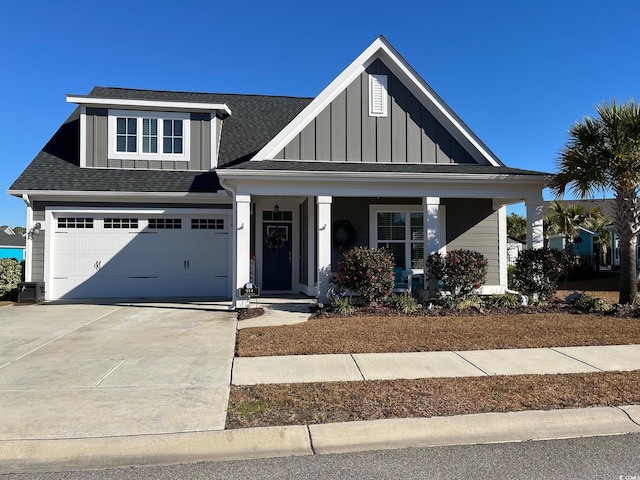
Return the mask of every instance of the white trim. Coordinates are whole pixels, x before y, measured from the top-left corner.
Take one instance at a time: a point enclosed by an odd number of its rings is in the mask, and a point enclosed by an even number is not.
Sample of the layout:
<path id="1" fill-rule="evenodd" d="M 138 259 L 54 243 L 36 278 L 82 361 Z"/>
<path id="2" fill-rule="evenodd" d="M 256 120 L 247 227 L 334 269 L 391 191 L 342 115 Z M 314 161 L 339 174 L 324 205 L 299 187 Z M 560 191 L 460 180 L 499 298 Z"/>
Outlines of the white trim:
<path id="1" fill-rule="evenodd" d="M 211 115 L 210 122 L 210 170 L 215 170 L 218 165 L 218 141 L 217 137 L 218 133 L 218 127 L 217 129 L 218 120 L 215 115 Z"/>
<path id="2" fill-rule="evenodd" d="M 429 110 L 442 123 L 449 123 L 453 128 L 452 134 L 462 140 L 463 147 L 466 144 L 476 150 L 488 165 L 502 166 L 503 164 L 444 102 L 435 92 L 389 43 L 384 37 L 380 36 L 361 54 L 282 130 L 255 155 L 252 161 L 259 161 L 273 158 L 354 80 L 374 61 L 379 58 L 384 60 L 386 65 L 424 105 L 432 104 L 434 108 Z"/>
<path id="3" fill-rule="evenodd" d="M 131 110 L 122 110 L 110 109 L 108 113 L 108 159 L 131 160 L 174 161 L 190 162 L 190 147 L 191 121 L 189 113 L 171 112 L 155 112 Z M 122 152 L 116 150 L 116 122 L 118 117 L 133 118 L 137 118 L 137 128 L 136 132 L 137 144 L 137 152 Z M 182 141 L 183 139 L 182 153 L 163 153 L 164 129 L 164 120 L 181 120 L 183 123 Z M 145 152 L 142 151 L 143 145 L 143 119 L 153 119 L 157 120 L 157 153 Z"/>
<path id="4" fill-rule="evenodd" d="M 222 112 L 227 115 L 231 115 L 231 111 L 227 105 L 223 103 L 203 103 L 163 100 L 164 101 L 150 100 L 110 98 L 104 98 L 92 97 L 84 95 L 76 95 L 70 94 L 66 96 L 66 102 L 100 108 L 118 107 L 131 107 L 140 108 L 146 110 L 169 109 L 173 111 L 184 111 L 188 112 L 195 111 Z"/>
<path id="5" fill-rule="evenodd" d="M 508 279 L 507 268 L 508 262 L 507 239 L 508 235 L 507 228 L 507 223 L 506 206 L 503 206 L 498 209 L 498 236 L 499 270 L 499 284 L 505 287 L 505 290 L 508 286 Z"/>
<path id="6" fill-rule="evenodd" d="M 87 157 L 86 153 L 87 143 L 87 138 L 86 115 L 86 106 L 81 106 L 80 111 L 80 131 L 79 133 L 80 137 L 79 164 L 80 168 L 85 168 L 87 164 Z M 95 124 L 94 127 L 95 130 Z"/>
<path id="7" fill-rule="evenodd" d="M 196 202 L 201 200 L 209 202 L 215 202 L 225 204 L 231 203 L 227 190 L 223 190 L 213 193 L 169 192 L 121 192 L 99 191 L 72 191 L 28 190 L 26 191 L 7 191 L 11 195 L 17 195 L 21 196 L 27 194 L 39 201 L 50 199 L 75 201 L 84 200 L 96 202 L 103 201 L 133 201 L 154 203 L 171 201 L 172 202 Z"/>

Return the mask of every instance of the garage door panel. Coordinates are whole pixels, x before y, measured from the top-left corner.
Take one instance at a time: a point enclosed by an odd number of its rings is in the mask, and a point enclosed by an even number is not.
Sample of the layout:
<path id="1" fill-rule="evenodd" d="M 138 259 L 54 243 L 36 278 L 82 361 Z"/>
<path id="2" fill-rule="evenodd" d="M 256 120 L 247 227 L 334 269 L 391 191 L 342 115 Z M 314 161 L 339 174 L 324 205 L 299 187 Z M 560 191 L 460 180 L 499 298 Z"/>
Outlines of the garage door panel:
<path id="1" fill-rule="evenodd" d="M 141 222 L 141 229 L 136 231 L 124 229 L 104 229 L 102 219 L 99 215 L 94 215 L 93 229 L 72 229 L 54 232 L 53 284 L 50 290 L 51 298 L 88 298 L 198 296 L 229 296 L 229 232 L 211 229 L 191 229 L 190 217 L 173 215 L 167 212 L 167 218 L 182 218 L 182 228 L 150 230 Z M 228 226 L 228 216 L 218 216 Z M 197 218 L 202 218 L 206 214 L 198 214 Z"/>

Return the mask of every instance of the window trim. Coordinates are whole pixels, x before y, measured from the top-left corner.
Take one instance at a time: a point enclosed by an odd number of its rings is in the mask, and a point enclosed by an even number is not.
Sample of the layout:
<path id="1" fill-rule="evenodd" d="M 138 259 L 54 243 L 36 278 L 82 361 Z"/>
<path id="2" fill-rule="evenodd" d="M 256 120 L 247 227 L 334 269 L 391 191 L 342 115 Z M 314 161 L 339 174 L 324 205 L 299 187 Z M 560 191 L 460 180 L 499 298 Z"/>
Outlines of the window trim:
<path id="1" fill-rule="evenodd" d="M 393 205 L 377 204 L 375 205 L 370 205 L 369 238 L 369 243 L 371 248 L 377 248 L 379 242 L 378 235 L 378 226 L 377 217 L 378 213 L 405 213 L 408 220 L 405 225 L 405 230 L 406 234 L 404 240 L 392 241 L 399 243 L 404 241 L 405 247 L 405 261 L 404 270 L 416 273 L 424 273 L 424 268 L 411 268 L 411 244 L 419 242 L 411 240 L 411 229 L 410 218 L 412 213 L 420 213 L 423 217 L 423 238 L 422 243 L 424 244 L 425 227 L 424 210 L 422 205 L 414 205 L 410 204 L 404 205 Z"/>
<path id="2" fill-rule="evenodd" d="M 189 161 L 190 157 L 190 114 L 181 112 L 171 112 L 128 110 L 109 109 L 108 114 L 108 141 L 109 159 L 155 160 L 184 161 Z M 117 117 L 137 118 L 137 124 L 136 136 L 137 140 L 137 152 L 123 152 L 117 151 Z M 163 153 L 164 127 L 164 120 L 182 120 L 183 124 L 182 132 L 183 144 L 182 153 Z M 157 153 L 143 152 L 143 119 L 157 119 Z"/>

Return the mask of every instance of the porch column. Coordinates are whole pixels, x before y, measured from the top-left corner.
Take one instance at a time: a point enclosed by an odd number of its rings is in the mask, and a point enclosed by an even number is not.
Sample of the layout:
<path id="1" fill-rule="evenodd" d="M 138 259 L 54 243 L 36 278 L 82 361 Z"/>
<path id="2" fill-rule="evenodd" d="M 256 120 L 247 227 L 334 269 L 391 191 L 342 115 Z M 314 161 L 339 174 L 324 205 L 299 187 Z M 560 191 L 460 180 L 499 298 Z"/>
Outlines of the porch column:
<path id="1" fill-rule="evenodd" d="M 424 269 L 425 277 L 425 289 L 428 289 L 429 296 L 433 296 L 437 288 L 437 282 L 434 280 L 427 281 L 428 271 L 427 272 L 426 260 L 429 255 L 439 252 L 441 248 L 440 241 L 441 232 L 440 221 L 440 197 L 425 197 L 423 200 L 424 255 L 425 265 Z"/>
<path id="2" fill-rule="evenodd" d="M 317 218 L 318 232 L 317 239 L 318 243 L 317 247 L 318 257 L 318 301 L 321 303 L 327 303 L 327 292 L 330 279 L 331 267 L 332 224 L 331 212 L 332 196 L 317 196 L 316 200 L 317 204 Z"/>
<path id="3" fill-rule="evenodd" d="M 250 226 L 251 202 L 251 195 L 235 195 L 235 202 L 235 268 L 233 297 L 236 308 L 249 308 L 249 304 L 247 299 L 239 299 L 237 294 L 239 289 L 250 281 L 250 240 L 251 230 Z"/>
<path id="4" fill-rule="evenodd" d="M 543 248 L 544 244 L 543 223 L 543 214 L 544 202 L 542 198 L 529 198 L 525 200 L 527 228 L 527 249 L 532 249 Z"/>

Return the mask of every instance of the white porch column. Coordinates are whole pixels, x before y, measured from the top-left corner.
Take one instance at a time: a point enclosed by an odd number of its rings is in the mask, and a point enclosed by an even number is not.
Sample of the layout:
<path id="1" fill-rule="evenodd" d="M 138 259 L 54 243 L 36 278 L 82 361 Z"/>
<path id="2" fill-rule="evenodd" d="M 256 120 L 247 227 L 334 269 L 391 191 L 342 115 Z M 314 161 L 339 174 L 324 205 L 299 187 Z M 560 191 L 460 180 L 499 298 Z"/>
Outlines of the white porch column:
<path id="1" fill-rule="evenodd" d="M 251 230 L 250 226 L 251 204 L 251 195 L 235 195 L 235 209 L 235 263 L 233 299 L 236 308 L 249 308 L 249 303 L 247 299 L 239 299 L 237 295 L 238 289 L 242 287 L 250 281 L 250 242 Z"/>
<path id="2" fill-rule="evenodd" d="M 426 260 L 430 254 L 438 253 L 441 249 L 440 241 L 441 235 L 440 202 L 440 197 L 425 197 L 423 200 L 424 246 L 424 255 L 425 265 L 424 269 L 425 277 L 425 289 L 428 289 L 429 295 L 433 295 L 437 288 L 437 282 L 434 280 L 427 281 L 428 271 L 427 272 Z"/>
<path id="3" fill-rule="evenodd" d="M 543 222 L 543 211 L 544 203 L 542 198 L 529 198 L 525 200 L 527 228 L 527 249 L 533 249 L 542 248 L 544 245 Z"/>
<path id="4" fill-rule="evenodd" d="M 331 264 L 332 228 L 331 208 L 332 200 L 332 196 L 317 196 L 317 216 L 318 234 L 317 239 L 318 243 L 317 247 L 318 257 L 318 301 L 321 303 L 326 303 L 328 286 L 330 280 Z"/>

